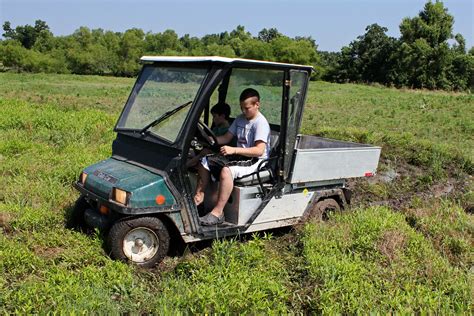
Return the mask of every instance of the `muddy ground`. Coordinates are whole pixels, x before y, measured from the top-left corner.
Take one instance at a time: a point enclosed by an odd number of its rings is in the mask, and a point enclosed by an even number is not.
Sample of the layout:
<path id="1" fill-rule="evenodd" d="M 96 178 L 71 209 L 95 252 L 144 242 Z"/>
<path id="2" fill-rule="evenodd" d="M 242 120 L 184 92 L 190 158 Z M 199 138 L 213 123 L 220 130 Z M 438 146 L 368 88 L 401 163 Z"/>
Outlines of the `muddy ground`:
<path id="1" fill-rule="evenodd" d="M 348 180 L 347 186 L 353 192 L 351 202 L 351 207 L 356 207 L 375 206 L 380 205 L 387 206 L 395 210 L 401 210 L 412 206 L 414 201 L 425 201 L 434 198 L 447 198 L 457 200 L 467 212 L 472 214 L 474 211 L 474 206 L 473 202 L 469 196 L 474 186 L 473 176 L 454 169 L 446 170 L 447 178 L 432 180 L 422 177 L 428 172 L 421 167 L 415 166 L 403 161 L 395 163 L 386 159 L 381 159 L 379 166 L 380 171 L 374 176 L 369 178 L 360 178 Z"/>

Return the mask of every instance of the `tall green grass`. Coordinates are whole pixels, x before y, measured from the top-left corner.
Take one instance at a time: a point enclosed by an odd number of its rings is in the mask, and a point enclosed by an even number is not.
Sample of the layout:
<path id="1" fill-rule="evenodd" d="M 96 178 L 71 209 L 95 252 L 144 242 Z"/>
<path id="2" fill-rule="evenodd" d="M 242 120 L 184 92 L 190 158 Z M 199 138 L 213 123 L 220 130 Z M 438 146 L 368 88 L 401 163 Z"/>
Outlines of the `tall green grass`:
<path id="1" fill-rule="evenodd" d="M 446 180 L 466 183 L 464 196 L 472 200 L 469 184 L 472 174 L 472 145 L 473 95 L 417 91 L 402 91 L 378 87 L 311 83 L 303 126 L 305 133 L 378 144 L 383 147 L 382 171 L 402 165 L 414 171 L 391 183 L 360 183 L 360 192 L 367 201 L 404 197 L 412 199 L 407 207 L 395 212 L 387 207 L 360 209 L 279 236 L 257 235 L 246 240 L 220 240 L 203 250 L 191 252 L 182 257 L 168 258 L 157 270 L 146 271 L 109 259 L 102 246 L 103 239 L 99 232 L 86 235 L 64 228 L 68 213 L 78 195 L 71 185 L 82 168 L 110 155 L 114 124 L 133 84 L 134 79 L 88 76 L 1 73 L 0 82 L 0 313 L 41 314 L 51 312 L 90 313 L 200 313 L 364 313 L 468 313 L 472 310 L 473 216 L 464 212 L 458 198 L 437 198 L 419 194 Z"/>
<path id="2" fill-rule="evenodd" d="M 9 99 L 22 100 L 38 104 L 51 104 L 58 105 L 63 109 L 81 110 L 85 108 L 93 108 L 118 115 L 130 92 L 135 79 L 129 78 L 90 76 L 61 75 L 39 74 L 28 74 L 0 73 L 0 94 L 3 99 Z"/>
<path id="3" fill-rule="evenodd" d="M 314 283 L 312 311 L 327 314 L 342 313 L 360 313 L 371 311 L 384 314 L 396 311 L 404 313 L 419 313 L 434 312 L 442 314 L 466 312 L 472 304 L 470 279 L 463 271 L 451 266 L 448 260 L 439 254 L 430 242 L 421 234 L 408 225 L 403 215 L 395 213 L 386 208 L 370 208 L 363 210 L 358 210 L 348 215 L 334 218 L 331 222 L 307 226 L 303 237 L 304 255 L 308 263 L 309 274 Z"/>
<path id="4" fill-rule="evenodd" d="M 171 314 L 178 310 L 188 313 L 229 313 L 233 314 L 274 313 L 284 313 L 288 312 L 287 302 L 290 296 L 289 290 L 286 285 L 288 281 L 288 275 L 277 252 L 265 245 L 265 239 L 256 237 L 246 243 L 239 243 L 234 240 L 227 240 L 214 242 L 211 250 L 190 260 L 179 263 L 173 272 L 164 275 L 159 286 L 160 294 L 154 303 L 154 308 L 158 311 Z"/>

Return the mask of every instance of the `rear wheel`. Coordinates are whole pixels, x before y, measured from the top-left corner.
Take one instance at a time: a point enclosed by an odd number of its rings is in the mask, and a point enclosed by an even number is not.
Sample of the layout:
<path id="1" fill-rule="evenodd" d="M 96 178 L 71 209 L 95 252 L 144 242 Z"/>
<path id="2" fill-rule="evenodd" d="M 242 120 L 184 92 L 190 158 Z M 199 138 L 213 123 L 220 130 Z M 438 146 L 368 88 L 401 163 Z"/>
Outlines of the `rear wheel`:
<path id="1" fill-rule="evenodd" d="M 313 222 L 317 222 L 327 220 L 332 213 L 340 212 L 341 208 L 339 204 L 336 200 L 331 198 L 326 198 L 328 199 L 321 200 L 316 203 L 312 209 L 310 215 L 309 221 Z"/>
<path id="2" fill-rule="evenodd" d="M 168 231 L 166 227 L 160 219 L 153 217 L 142 217 L 133 219 L 120 221 L 113 225 L 109 232 L 108 239 L 108 243 L 112 258 L 124 261 L 128 261 L 146 268 L 152 267 L 162 261 L 168 252 L 170 239 Z"/>

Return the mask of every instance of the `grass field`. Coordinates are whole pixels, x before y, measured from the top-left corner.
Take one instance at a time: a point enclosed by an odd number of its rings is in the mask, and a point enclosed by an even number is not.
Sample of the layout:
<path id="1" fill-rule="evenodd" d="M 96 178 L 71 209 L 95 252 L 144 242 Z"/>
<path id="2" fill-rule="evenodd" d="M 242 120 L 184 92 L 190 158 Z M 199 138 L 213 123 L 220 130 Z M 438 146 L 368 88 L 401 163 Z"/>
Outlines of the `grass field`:
<path id="1" fill-rule="evenodd" d="M 71 185 L 84 167 L 110 155 L 113 127 L 133 84 L 134 79 L 90 76 L 1 73 L 0 79 L 0 313 L 45 313 L 54 311 L 112 313 L 155 313 L 174 314 L 178 311 L 194 313 L 283 313 L 288 312 L 321 313 L 392 312 L 413 313 L 472 314 L 474 287 L 474 226 L 473 213 L 474 96 L 470 94 L 401 90 L 375 86 L 341 85 L 318 82 L 311 82 L 303 124 L 303 133 L 371 143 L 382 146 L 383 154 L 377 178 L 352 183 L 356 196 L 352 210 L 332 217 L 326 222 L 309 224 L 289 231 L 281 231 L 190 246 L 181 256 L 168 258 L 155 270 L 145 270 L 110 260 L 104 250 L 100 234 L 85 235 L 65 228 L 67 216 L 78 194 Z"/>

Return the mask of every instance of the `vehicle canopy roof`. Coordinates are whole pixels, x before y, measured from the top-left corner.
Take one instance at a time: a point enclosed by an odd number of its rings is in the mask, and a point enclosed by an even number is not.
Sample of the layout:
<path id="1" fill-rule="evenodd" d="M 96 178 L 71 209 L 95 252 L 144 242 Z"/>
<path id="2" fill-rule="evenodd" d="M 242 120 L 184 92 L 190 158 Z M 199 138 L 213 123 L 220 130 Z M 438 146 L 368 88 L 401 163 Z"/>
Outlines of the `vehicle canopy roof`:
<path id="1" fill-rule="evenodd" d="M 142 62 L 156 62 L 179 63 L 219 63 L 232 64 L 240 66 L 259 67 L 286 68 L 305 70 L 309 72 L 314 71 L 313 66 L 275 62 L 257 60 L 236 58 L 231 58 L 216 56 L 148 56 L 143 56 L 141 59 Z"/>

